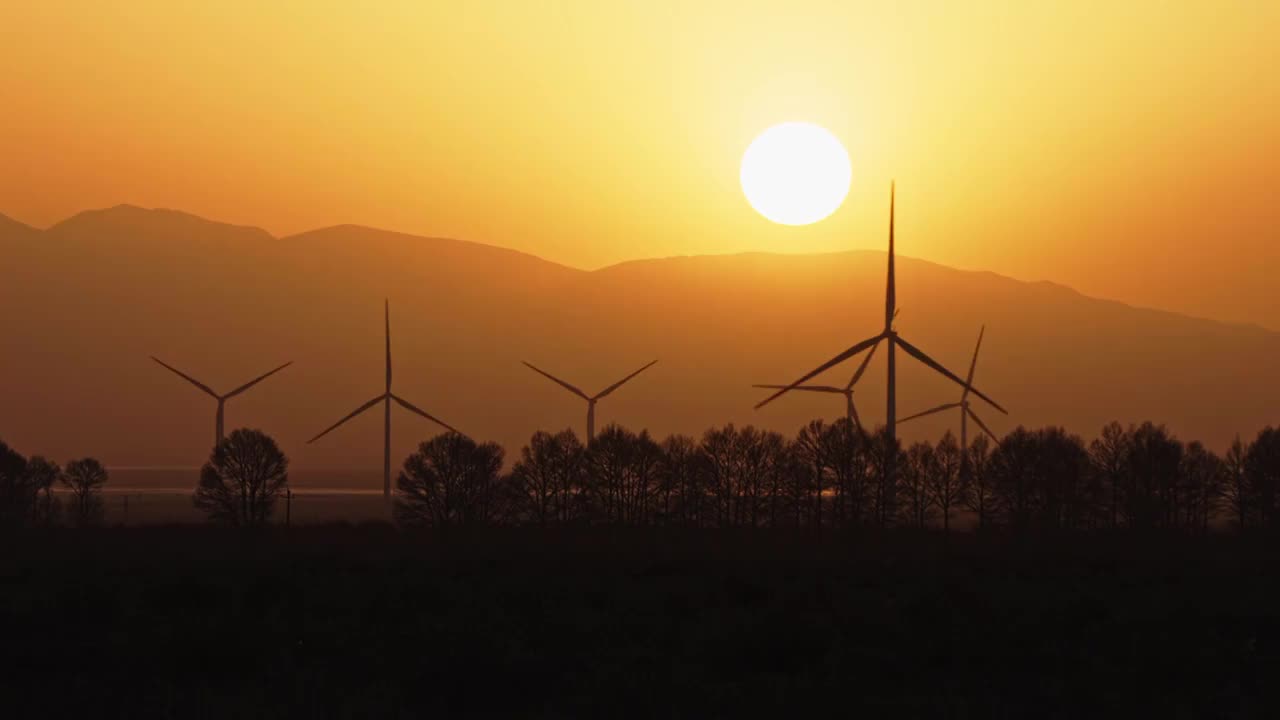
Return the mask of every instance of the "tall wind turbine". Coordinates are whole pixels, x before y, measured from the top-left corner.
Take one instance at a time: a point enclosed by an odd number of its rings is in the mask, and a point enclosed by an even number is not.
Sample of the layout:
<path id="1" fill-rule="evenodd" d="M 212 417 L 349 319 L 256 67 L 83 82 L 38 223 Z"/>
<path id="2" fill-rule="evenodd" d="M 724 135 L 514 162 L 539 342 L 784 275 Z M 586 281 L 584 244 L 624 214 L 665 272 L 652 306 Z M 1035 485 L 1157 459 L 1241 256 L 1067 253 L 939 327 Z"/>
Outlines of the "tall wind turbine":
<path id="1" fill-rule="evenodd" d="M 862 376 L 875 353 L 875 347 L 873 346 L 852 376 L 850 380 L 843 388 L 824 385 L 800 385 L 792 388 L 801 391 L 844 395 L 846 400 L 846 417 L 853 422 L 855 427 L 862 428 L 854 400 L 854 386 Z M 752 387 L 768 389 L 784 389 L 790 387 L 785 385 L 757 384 Z"/>
<path id="2" fill-rule="evenodd" d="M 255 385 L 292 364 L 292 360 L 264 374 L 225 394 L 219 394 L 206 385 L 151 355 L 152 360 L 181 377 L 205 393 L 217 400 L 217 405 L 215 423 L 215 447 L 224 440 L 224 410 L 226 401 L 246 391 Z"/>
<path id="3" fill-rule="evenodd" d="M 971 407 L 969 396 L 977 360 L 985 330 L 983 325 L 980 332 L 971 361 L 965 387 L 962 392 L 959 402 L 947 403 L 904 418 L 898 421 L 899 424 L 940 412 L 956 408 L 960 408 L 960 441 L 962 450 L 967 450 L 968 446 L 967 435 L 967 419 L 972 418 L 982 431 L 986 433 L 994 442 L 999 443 L 999 439 L 995 435 L 978 416 Z"/>
<path id="4" fill-rule="evenodd" d="M 798 388 L 809 380 L 832 367 L 866 350 L 875 348 L 882 342 L 887 343 L 887 395 L 886 426 L 891 446 L 896 444 L 896 365 L 895 350 L 899 347 L 908 354 L 940 374 L 967 389 L 1001 412 L 1007 414 L 1006 410 L 989 397 L 960 378 L 911 343 L 899 336 L 893 326 L 896 309 L 894 226 L 895 202 L 894 187 L 891 183 L 888 266 L 886 292 L 884 329 L 879 334 L 861 341 L 816 368 L 791 384 L 782 388 L 755 406 L 757 410 L 785 393 Z M 891 481 L 896 475 L 896 454 L 890 451 L 887 461 L 886 473 Z"/>
<path id="5" fill-rule="evenodd" d="M 453 432 L 459 431 L 410 403 L 392 392 L 392 369 L 389 315 L 389 301 L 385 301 L 384 306 L 386 341 L 386 367 L 384 392 L 359 407 L 308 441 L 309 445 L 358 415 L 382 402 L 384 407 L 384 500 L 390 500 L 391 456 L 391 402 L 395 402 L 404 408 L 429 420 Z"/>
<path id="6" fill-rule="evenodd" d="M 589 396 L 578 388 L 538 368 L 527 362 L 522 361 L 526 366 L 563 387 L 586 401 L 588 406 L 587 415 L 587 440 L 589 444 L 594 439 L 595 406 L 598 401 L 608 395 L 633 378 L 656 363 L 656 359 L 647 364 L 601 391 L 593 396 Z"/>

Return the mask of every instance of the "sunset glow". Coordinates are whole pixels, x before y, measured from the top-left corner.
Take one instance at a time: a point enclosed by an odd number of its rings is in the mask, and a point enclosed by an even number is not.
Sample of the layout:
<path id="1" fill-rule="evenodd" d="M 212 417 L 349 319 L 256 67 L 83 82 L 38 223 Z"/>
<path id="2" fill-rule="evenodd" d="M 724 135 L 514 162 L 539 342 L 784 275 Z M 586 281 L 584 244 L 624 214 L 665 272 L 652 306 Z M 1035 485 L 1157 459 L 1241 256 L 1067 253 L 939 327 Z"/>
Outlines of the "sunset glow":
<path id="1" fill-rule="evenodd" d="M 42 228 L 82 210 L 123 203 L 179 209 L 284 235 L 343 222 L 495 244 L 585 269 L 639 258 L 743 251 L 823 252 L 880 247 L 882 190 L 895 177 L 913 211 L 903 219 L 904 253 L 950 265 L 1057 282 L 1091 294 L 1227 320 L 1276 325 L 1280 298 L 1256 261 L 1229 282 L 1203 282 L 1206 268 L 1226 278 L 1222 256 L 1278 261 L 1279 181 L 1280 97 L 1274 46 L 1280 3 L 1155 2 L 1097 3 L 788 3 L 733 2 L 385 3 L 376 8 L 329 1 L 184 3 L 138 0 L 111 8 L 82 0 L 0 3 L 0 95 L 7 99 L 1 143 L 0 213 Z M 855 167 L 855 181 L 840 213 L 803 231 L 766 222 L 744 202 L 738 176 L 743 151 L 763 129 L 788 119 L 811 121 L 841 138 Z M 1156 274 L 1138 272 L 1171 241 L 1180 246 Z"/>

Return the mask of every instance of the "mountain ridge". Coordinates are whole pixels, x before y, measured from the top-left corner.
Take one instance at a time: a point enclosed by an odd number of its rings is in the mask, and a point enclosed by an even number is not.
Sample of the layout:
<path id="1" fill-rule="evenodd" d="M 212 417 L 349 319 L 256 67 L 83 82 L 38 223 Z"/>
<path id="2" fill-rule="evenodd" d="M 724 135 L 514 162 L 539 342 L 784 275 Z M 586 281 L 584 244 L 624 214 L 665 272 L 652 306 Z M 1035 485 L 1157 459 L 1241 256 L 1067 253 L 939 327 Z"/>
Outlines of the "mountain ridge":
<path id="1" fill-rule="evenodd" d="M 136 221 L 148 218 L 163 218 L 165 222 L 182 221 L 210 228 L 225 228 L 281 243 L 355 233 L 370 233 L 383 237 L 438 244 L 459 248 L 468 248 L 531 259 L 577 274 L 608 274 L 656 263 L 713 262 L 741 259 L 770 259 L 784 262 L 826 258 L 833 260 L 857 256 L 885 256 L 885 250 L 858 249 L 812 253 L 791 253 L 755 250 L 713 254 L 677 255 L 630 259 L 592 269 L 579 268 L 513 248 L 452 237 L 424 235 L 352 223 L 340 223 L 277 237 L 259 226 L 229 223 L 170 208 L 148 208 L 129 203 L 121 203 L 110 207 L 82 210 L 43 230 L 27 225 L 0 213 L 0 232 L 58 235 L 96 219 Z M 1107 303 L 1133 310 L 1168 314 L 1173 316 L 1276 335 L 1280 332 L 1253 322 L 1216 319 L 1158 307 L 1137 304 L 1085 293 L 1065 284 L 1046 279 L 1030 280 L 988 270 L 961 268 L 899 253 L 897 257 L 900 261 L 921 263 L 950 271 L 1067 292 L 1088 300 Z"/>

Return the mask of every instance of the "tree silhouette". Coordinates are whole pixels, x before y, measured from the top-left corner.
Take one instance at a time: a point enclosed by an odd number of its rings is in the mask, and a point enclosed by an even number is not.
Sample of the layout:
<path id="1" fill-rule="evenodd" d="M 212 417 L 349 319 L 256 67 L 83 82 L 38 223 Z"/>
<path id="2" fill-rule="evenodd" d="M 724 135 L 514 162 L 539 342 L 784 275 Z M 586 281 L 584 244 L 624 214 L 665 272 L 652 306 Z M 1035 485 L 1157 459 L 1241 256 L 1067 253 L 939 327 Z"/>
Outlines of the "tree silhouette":
<path id="1" fill-rule="evenodd" d="M 663 441 L 657 470 L 662 496 L 663 515 L 670 522 L 686 527 L 703 527 L 707 521 L 708 506 L 705 459 L 693 438 L 681 435 L 671 435 Z"/>
<path id="2" fill-rule="evenodd" d="M 237 429 L 214 448 L 209 460 L 202 468 L 198 485 L 193 498 L 193 504 L 215 522 L 244 527 L 258 527 L 266 525 L 270 518 L 278 498 L 288 488 L 288 459 L 269 435 L 257 430 Z"/>
<path id="3" fill-rule="evenodd" d="M 448 432 L 420 444 L 418 450 L 407 458 L 397 480 L 397 493 L 394 506 L 395 516 L 401 525 L 445 527 L 483 525 L 490 523 L 496 515 L 504 453 L 501 447 L 494 443 L 479 444 L 460 433 Z"/>
<path id="4" fill-rule="evenodd" d="M 887 427 L 880 427 L 871 437 L 867 445 L 869 464 L 869 476 L 873 485 L 871 492 L 872 504 L 871 512 L 873 525 L 882 528 L 888 527 L 892 522 L 897 512 L 898 491 L 896 473 L 892 471 L 905 463 L 905 455 L 897 438 Z"/>
<path id="5" fill-rule="evenodd" d="M 734 525 L 737 470 L 737 430 L 731 423 L 721 428 L 713 428 L 706 431 L 703 436 L 698 450 L 704 460 L 705 479 L 712 506 L 712 514 L 715 526 L 723 528 Z"/>
<path id="6" fill-rule="evenodd" d="M 788 465 L 786 457 L 787 443 L 780 434 L 746 426 L 739 429 L 730 424 L 720 428 L 714 428 L 705 432 L 700 446 L 709 493 L 713 501 L 717 525 L 721 527 L 762 527 L 772 522 L 785 512 L 770 495 L 783 485 L 779 475 Z"/>
<path id="7" fill-rule="evenodd" d="M 650 514 L 650 503 L 657 487 L 660 449 L 646 431 L 636 434 L 616 424 L 610 424 L 597 434 L 587 450 L 590 483 L 596 514 L 601 521 L 612 524 L 633 525 L 645 525 Z"/>
<path id="8" fill-rule="evenodd" d="M 1250 475 L 1247 469 L 1247 461 L 1248 449 L 1237 434 L 1224 457 L 1223 464 L 1224 480 L 1223 495 L 1234 518 L 1238 529 L 1242 531 L 1246 528 L 1253 494 L 1249 484 Z"/>
<path id="9" fill-rule="evenodd" d="M 996 509 L 996 490 L 992 481 L 992 475 L 989 471 L 990 453 L 989 441 L 985 435 L 979 435 L 970 445 L 966 453 L 967 461 L 963 468 L 966 477 L 963 481 L 965 491 L 961 497 L 964 506 L 976 516 L 978 528 L 982 529 L 988 526 Z"/>
<path id="10" fill-rule="evenodd" d="M 823 484 L 832 490 L 832 527 L 854 527 L 872 523 L 869 510 L 873 503 L 871 441 L 864 431 L 849 418 L 841 418 L 827 427 L 820 437 L 821 456 L 830 473 L 830 481 Z"/>
<path id="11" fill-rule="evenodd" d="M 1280 429 L 1266 426 L 1249 446 L 1245 458 L 1245 470 L 1251 506 L 1256 517 L 1257 523 L 1260 527 L 1274 528 L 1280 525 L 1280 446 Z"/>
<path id="12" fill-rule="evenodd" d="M 738 486 L 742 495 L 739 505 L 744 511 L 740 524 L 756 527 L 775 526 L 782 508 L 778 505 L 781 474 L 786 468 L 787 442 L 779 433 L 757 429 L 752 426 L 746 426 L 738 433 L 739 473 Z"/>
<path id="13" fill-rule="evenodd" d="M 570 429 L 555 434 L 539 431 L 532 436 L 529 444 L 522 449 L 520 460 L 516 462 L 511 472 L 513 511 L 516 519 L 543 527 L 570 522 L 584 515 L 584 493 L 585 449 L 581 442 Z"/>
<path id="14" fill-rule="evenodd" d="M 1130 436 L 1118 422 L 1111 422 L 1102 428 L 1100 435 L 1088 446 L 1093 473 L 1108 490 L 1106 498 L 1107 515 L 1110 527 L 1117 527 L 1120 520 L 1122 498 L 1129 474 L 1128 469 Z"/>
<path id="15" fill-rule="evenodd" d="M 933 504 L 929 490 L 930 480 L 937 475 L 936 459 L 934 449 L 928 442 L 915 442 L 907 449 L 905 463 L 899 465 L 899 506 L 904 524 L 910 527 L 925 528 L 932 516 Z"/>
<path id="16" fill-rule="evenodd" d="M 1225 469 L 1222 460 L 1196 440 L 1186 446 L 1180 470 L 1184 498 L 1181 504 L 1183 508 L 1182 526 L 1191 531 L 1207 532 L 1210 520 L 1217 512 L 1225 481 Z"/>
<path id="17" fill-rule="evenodd" d="M 1127 463 L 1129 474 L 1122 510 L 1129 527 L 1143 529 L 1172 526 L 1177 512 L 1177 480 L 1183 453 L 1182 444 L 1162 425 L 1147 422 L 1129 431 Z"/>
<path id="18" fill-rule="evenodd" d="M 810 524 L 816 528 L 822 527 L 824 521 L 823 510 L 823 493 L 830 485 L 828 478 L 834 471 L 831 464 L 827 438 L 828 427 L 821 418 L 810 422 L 801 428 L 792 444 L 791 452 L 795 476 L 792 493 L 797 514 L 796 523 L 801 524 L 805 515 L 810 517 Z"/>
<path id="19" fill-rule="evenodd" d="M 927 480 L 927 487 L 932 503 L 942 514 L 944 531 L 949 531 L 952 512 L 962 504 L 968 489 L 968 479 L 961 471 L 964 460 L 963 452 L 952 433 L 948 430 L 933 450 L 933 473 Z"/>
<path id="20" fill-rule="evenodd" d="M 1089 468 L 1088 454 L 1081 439 L 1055 426 L 1032 431 L 1020 426 L 1004 437 L 991 455 L 988 468 L 995 493 L 996 504 L 1006 523 L 1016 529 L 1080 527 L 1087 515 L 1088 498 L 1084 495 L 1082 479 Z"/>
<path id="21" fill-rule="evenodd" d="M 9 527 L 23 525 L 30 519 L 35 498 L 35 490 L 30 482 L 27 460 L 19 453 L 0 440 L 0 527 Z"/>
<path id="22" fill-rule="evenodd" d="M 99 522 L 103 514 L 103 506 L 101 498 L 101 489 L 108 480 L 108 473 L 105 467 L 95 458 L 84 458 L 68 462 L 61 479 L 63 483 L 69 487 L 73 495 L 71 511 L 75 523 L 82 526 Z"/>
<path id="23" fill-rule="evenodd" d="M 1093 509 L 1094 498 L 1090 493 L 1088 482 L 1090 466 L 1088 452 L 1082 439 L 1060 427 L 1048 427 L 1037 432 L 1045 452 L 1039 478 L 1044 486 L 1045 516 L 1042 522 L 1048 527 L 1055 529 L 1079 529 L 1087 526 L 1095 513 Z"/>
<path id="24" fill-rule="evenodd" d="M 56 508 L 52 492 L 53 486 L 61 480 L 62 470 L 58 464 L 48 460 L 42 456 L 34 456 L 28 461 L 27 472 L 31 491 L 38 494 L 33 505 L 33 519 L 39 524 L 49 525 L 53 524 Z"/>

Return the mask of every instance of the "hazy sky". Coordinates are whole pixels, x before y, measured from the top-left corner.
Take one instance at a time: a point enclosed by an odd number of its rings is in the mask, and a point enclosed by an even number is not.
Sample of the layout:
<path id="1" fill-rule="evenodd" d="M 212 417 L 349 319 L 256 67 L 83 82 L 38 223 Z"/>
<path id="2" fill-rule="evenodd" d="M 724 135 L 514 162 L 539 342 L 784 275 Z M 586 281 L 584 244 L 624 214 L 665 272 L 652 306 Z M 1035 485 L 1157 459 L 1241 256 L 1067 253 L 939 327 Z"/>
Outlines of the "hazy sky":
<path id="1" fill-rule="evenodd" d="M 182 2 L 147 0 L 113 3 L 52 1 L 0 5 L 0 213 L 42 227 L 82 209 L 123 203 L 177 208 L 282 234 L 347 222 L 490 242 L 587 269 L 637 257 L 758 250 L 807 252 L 883 246 L 889 178 L 898 179 L 902 252 L 946 264 L 1065 283 L 1090 294 L 1280 328 L 1280 298 L 1270 279 L 1280 271 L 1280 79 L 1277 69 L 1280 3 L 1272 2 L 677 2 Z M 798 229 L 772 225 L 749 209 L 738 186 L 738 161 L 756 132 L 787 119 L 825 125 L 845 142 L 853 163 L 853 191 L 840 211 L 823 223 Z"/>

